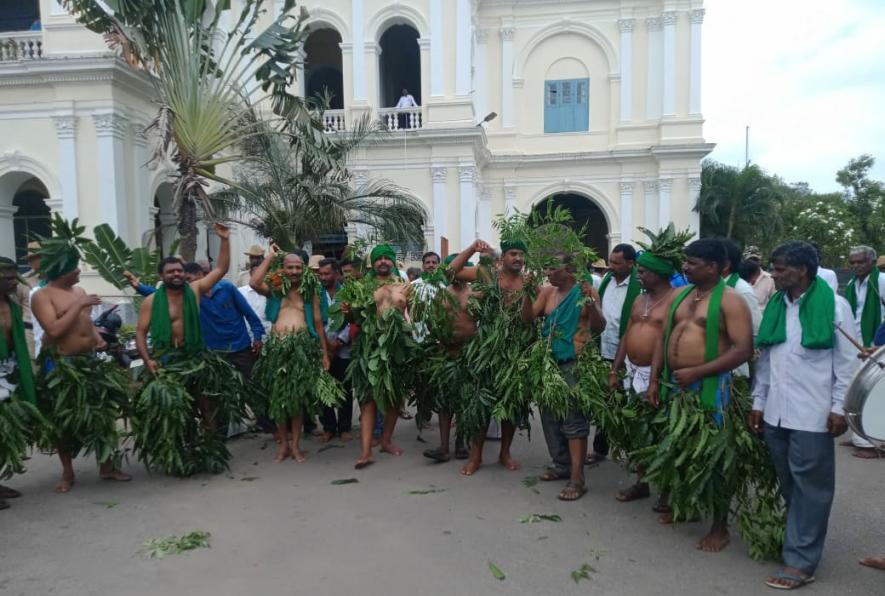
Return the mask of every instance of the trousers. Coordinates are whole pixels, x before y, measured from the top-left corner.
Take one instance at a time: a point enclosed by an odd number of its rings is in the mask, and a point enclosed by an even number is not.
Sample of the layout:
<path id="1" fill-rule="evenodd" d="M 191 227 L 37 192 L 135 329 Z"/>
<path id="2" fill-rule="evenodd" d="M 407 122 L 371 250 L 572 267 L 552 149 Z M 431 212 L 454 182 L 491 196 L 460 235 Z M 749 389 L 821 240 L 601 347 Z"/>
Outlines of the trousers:
<path id="1" fill-rule="evenodd" d="M 589 436 L 589 424 L 587 418 L 581 413 L 574 409 L 563 420 L 557 419 L 550 413 L 544 410 L 540 411 L 543 432 L 552 462 L 552 469 L 559 476 L 566 478 L 570 476 L 571 464 L 571 458 L 568 443 L 570 439 L 583 439 Z M 571 361 L 559 365 L 564 378 L 570 387 L 574 387 L 576 383 L 574 372 L 575 362 Z"/>
<path id="2" fill-rule="evenodd" d="M 765 423 L 764 436 L 770 451 L 772 461 L 781 484 L 787 508 L 787 522 L 783 556 L 785 565 L 799 569 L 808 574 L 814 573 L 821 559 L 828 526 L 828 520 L 834 496 L 835 482 L 835 460 L 833 436 L 826 432 L 808 432 L 773 426 Z"/>

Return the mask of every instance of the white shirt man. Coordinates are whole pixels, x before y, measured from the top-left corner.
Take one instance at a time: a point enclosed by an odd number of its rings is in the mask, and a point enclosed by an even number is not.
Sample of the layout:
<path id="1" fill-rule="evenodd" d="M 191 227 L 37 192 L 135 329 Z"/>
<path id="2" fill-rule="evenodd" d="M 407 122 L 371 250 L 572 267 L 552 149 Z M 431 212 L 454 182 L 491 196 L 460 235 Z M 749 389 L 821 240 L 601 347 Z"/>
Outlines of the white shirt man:
<path id="1" fill-rule="evenodd" d="M 820 267 L 818 269 L 818 276 L 825 280 L 829 286 L 833 289 L 834 292 L 838 292 L 838 279 L 834 270 Z"/>
<path id="2" fill-rule="evenodd" d="M 266 297 L 259 294 L 247 284 L 238 288 L 238 290 L 245 298 L 249 305 L 259 318 L 265 330 L 265 337 L 270 336 L 271 326 L 271 322 L 267 320 L 265 315 Z"/>
<path id="3" fill-rule="evenodd" d="M 601 356 L 607 360 L 614 360 L 620 340 L 620 322 L 622 310 L 626 299 L 630 278 L 629 274 L 620 283 L 613 275 L 611 278 L 602 297 L 602 309 L 606 324 L 601 336 Z"/>
<path id="4" fill-rule="evenodd" d="M 738 279 L 734 289 L 743 299 L 750 310 L 754 341 L 758 332 L 762 316 L 762 312 L 760 307 L 758 298 L 752 286 L 742 279 Z M 749 378 L 750 374 L 748 363 L 744 363 L 734 370 L 735 374 Z"/>
<path id="5" fill-rule="evenodd" d="M 867 295 L 870 275 L 867 275 L 862 282 L 858 283 L 855 280 L 857 300 L 857 305 L 854 317 L 855 337 L 862 338 L 861 327 L 861 319 Z M 885 293 L 885 275 L 881 274 L 878 277 L 878 295 L 881 302 Z M 883 302 L 882 310 L 885 312 L 885 302 Z"/>
<path id="6" fill-rule="evenodd" d="M 399 99 L 395 108 L 402 109 L 406 108 L 419 107 L 415 100 L 413 96 L 404 89 L 403 95 Z"/>

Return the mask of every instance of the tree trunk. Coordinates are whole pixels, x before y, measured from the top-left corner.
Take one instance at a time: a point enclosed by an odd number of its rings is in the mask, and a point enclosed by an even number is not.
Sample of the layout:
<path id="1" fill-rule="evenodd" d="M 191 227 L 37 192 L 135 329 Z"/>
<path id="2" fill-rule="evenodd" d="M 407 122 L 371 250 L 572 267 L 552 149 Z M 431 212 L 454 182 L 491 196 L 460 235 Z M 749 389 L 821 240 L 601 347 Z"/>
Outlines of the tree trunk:
<path id="1" fill-rule="evenodd" d="M 182 199 L 180 203 L 178 227 L 178 232 L 180 240 L 179 245 L 179 251 L 182 257 L 185 262 L 191 262 L 195 260 L 197 245 L 197 215 L 196 204 L 191 195 L 185 195 Z"/>

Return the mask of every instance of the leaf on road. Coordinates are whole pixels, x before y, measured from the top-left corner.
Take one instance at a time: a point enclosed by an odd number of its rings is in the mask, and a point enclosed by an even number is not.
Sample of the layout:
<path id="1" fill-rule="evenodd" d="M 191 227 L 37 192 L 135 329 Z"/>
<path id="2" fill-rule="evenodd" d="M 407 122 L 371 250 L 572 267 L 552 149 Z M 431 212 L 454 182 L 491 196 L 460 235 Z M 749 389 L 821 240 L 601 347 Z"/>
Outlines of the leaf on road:
<path id="1" fill-rule="evenodd" d="M 360 481 L 356 478 L 348 478 L 344 479 L 338 479 L 331 481 L 330 485 L 341 485 L 357 483 Z"/>
<path id="2" fill-rule="evenodd" d="M 168 555 L 173 554 L 178 554 L 199 548 L 210 548 L 209 541 L 211 533 L 204 531 L 194 531 L 179 537 L 175 536 L 170 536 L 148 540 L 143 543 L 144 553 L 150 558 L 163 558 Z"/>
<path id="3" fill-rule="evenodd" d="M 445 488 L 428 488 L 430 489 L 411 490 L 406 493 L 412 495 L 425 495 L 429 494 L 445 492 Z"/>
<path id="4" fill-rule="evenodd" d="M 562 518 L 556 514 L 540 514 L 535 513 L 519 518 L 519 522 L 524 524 L 528 524 L 539 523 L 543 521 L 557 522 L 561 522 Z"/>
<path id="5" fill-rule="evenodd" d="M 118 503 L 116 502 L 105 501 L 102 501 L 98 502 L 94 502 L 94 504 L 102 506 L 108 509 L 112 508 L 118 505 Z"/>
<path id="6" fill-rule="evenodd" d="M 582 580 L 590 580 L 590 573 L 595 573 L 596 571 L 593 567 L 588 564 L 584 564 L 579 568 L 571 572 L 571 577 L 576 584 Z"/>
<path id="7" fill-rule="evenodd" d="M 488 566 L 490 571 L 495 578 L 500 581 L 505 579 L 505 575 L 501 569 L 493 562 L 489 561 Z"/>
<path id="8" fill-rule="evenodd" d="M 256 480 L 260 478 L 261 477 L 251 476 L 247 476 L 240 479 L 240 480 L 244 482 L 251 482 Z"/>

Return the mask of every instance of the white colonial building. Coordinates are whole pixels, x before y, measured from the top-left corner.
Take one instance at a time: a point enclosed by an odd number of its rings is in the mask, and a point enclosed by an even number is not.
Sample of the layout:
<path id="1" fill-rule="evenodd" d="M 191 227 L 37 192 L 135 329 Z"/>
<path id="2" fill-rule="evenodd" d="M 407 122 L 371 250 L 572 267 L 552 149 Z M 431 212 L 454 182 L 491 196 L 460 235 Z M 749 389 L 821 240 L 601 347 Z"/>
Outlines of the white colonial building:
<path id="1" fill-rule="evenodd" d="M 445 237 L 452 252 L 478 237 L 494 240 L 493 215 L 515 208 L 525 212 L 550 196 L 589 225 L 588 242 L 604 252 L 615 243 L 638 238 L 637 225 L 653 228 L 668 221 L 697 230 L 697 214 L 691 211 L 700 188 L 700 161 L 713 147 L 703 139 L 701 105 L 701 36 L 704 10 L 699 0 L 301 0 L 311 15 L 300 93 L 313 94 L 327 87 L 335 97 L 325 120 L 331 135 L 365 113 L 383 120 L 393 132 L 381 142 L 359 152 L 352 164 L 356 177 L 385 176 L 410 189 L 427 204 L 426 246 L 438 250 Z M 149 150 L 141 131 L 155 114 L 149 82 L 108 51 L 102 39 L 77 24 L 54 0 L 19 0 L 0 7 L 0 235 L 0 254 L 22 257 L 29 232 L 44 230 L 50 210 L 92 225 L 107 221 L 132 243 L 140 242 L 149 230 L 160 228 L 165 245 L 172 230 L 171 191 L 165 172 L 145 169 Z M 396 109 L 404 88 L 413 96 L 415 107 Z M 254 239 L 240 229 L 237 250 Z M 361 230 L 341 230 L 351 236 Z"/>

